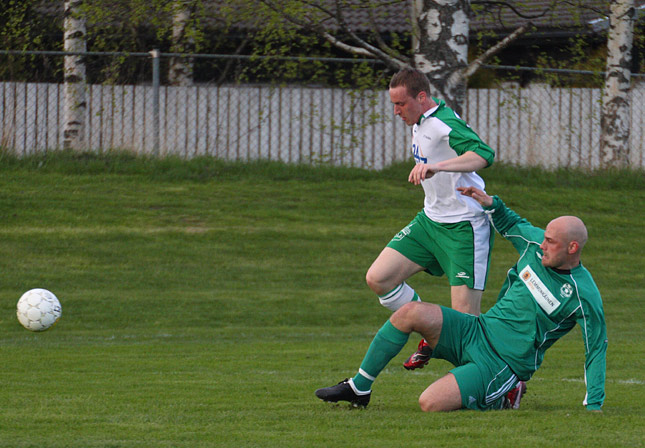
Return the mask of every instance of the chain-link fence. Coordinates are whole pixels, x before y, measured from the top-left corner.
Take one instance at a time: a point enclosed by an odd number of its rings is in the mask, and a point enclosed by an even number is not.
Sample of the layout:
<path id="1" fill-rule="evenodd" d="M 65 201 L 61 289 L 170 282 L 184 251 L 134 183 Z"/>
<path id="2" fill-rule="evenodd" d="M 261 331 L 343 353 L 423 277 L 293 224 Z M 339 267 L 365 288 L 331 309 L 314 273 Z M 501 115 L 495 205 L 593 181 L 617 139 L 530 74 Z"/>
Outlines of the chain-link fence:
<path id="1" fill-rule="evenodd" d="M 123 150 L 158 156 L 175 155 L 187 158 L 204 155 L 230 160 L 277 160 L 292 163 L 324 163 L 378 169 L 409 158 L 410 131 L 393 112 L 386 88 L 364 89 L 350 83 L 355 74 L 368 68 L 372 77 L 387 76 L 374 62 L 349 59 L 309 60 L 285 58 L 270 62 L 279 65 L 261 67 L 267 60 L 219 55 L 175 55 L 152 53 L 88 53 L 84 55 L 88 72 L 82 142 L 85 150 L 99 152 Z M 518 82 L 505 82 L 494 88 L 469 89 L 463 114 L 475 131 L 497 151 L 496 160 L 524 166 L 597 168 L 599 164 L 601 81 L 595 73 L 560 72 L 556 81 L 542 73 L 525 86 Z M 20 155 L 55 150 L 64 147 L 64 88 L 61 82 L 64 52 L 34 52 L 21 55 L 30 58 L 32 70 L 4 72 L 0 88 L 0 149 Z M 643 134 L 645 83 L 634 82 L 632 92 L 632 114 L 630 163 L 634 167 L 645 168 L 645 138 Z M 168 86 L 168 73 L 179 58 L 188 64 L 194 84 L 188 86 Z M 299 74 L 299 83 L 282 77 L 286 72 Z M 505 67 L 505 77 L 510 79 L 518 69 Z M 5 52 L 0 58 L 15 58 L 15 54 Z M 563 76 L 576 76 L 575 80 L 563 80 Z"/>
<path id="2" fill-rule="evenodd" d="M 496 149 L 496 159 L 521 166 L 540 166 L 549 168 L 574 167 L 585 169 L 594 169 L 601 166 L 600 152 L 602 92 L 602 87 L 554 87 L 544 82 L 533 82 L 523 87 L 516 83 L 509 83 L 493 89 L 470 89 L 464 117 L 483 139 Z M 632 86 L 631 99 L 630 167 L 645 168 L 645 82 L 635 81 Z M 580 72 L 569 72 L 566 76 L 581 76 Z M 588 79 L 599 74 L 584 74 Z"/>

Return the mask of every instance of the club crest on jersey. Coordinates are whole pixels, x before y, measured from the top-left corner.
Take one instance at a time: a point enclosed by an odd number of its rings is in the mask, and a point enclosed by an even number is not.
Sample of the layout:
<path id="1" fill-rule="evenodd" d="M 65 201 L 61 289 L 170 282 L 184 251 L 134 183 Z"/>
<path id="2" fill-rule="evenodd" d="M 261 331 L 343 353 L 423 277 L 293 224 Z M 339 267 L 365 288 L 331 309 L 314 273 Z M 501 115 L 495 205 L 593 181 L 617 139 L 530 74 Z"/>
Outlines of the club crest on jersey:
<path id="1" fill-rule="evenodd" d="M 560 290 L 560 295 L 564 298 L 569 298 L 572 296 L 573 292 L 573 286 L 568 283 L 564 283 L 566 284 L 563 284 Z"/>

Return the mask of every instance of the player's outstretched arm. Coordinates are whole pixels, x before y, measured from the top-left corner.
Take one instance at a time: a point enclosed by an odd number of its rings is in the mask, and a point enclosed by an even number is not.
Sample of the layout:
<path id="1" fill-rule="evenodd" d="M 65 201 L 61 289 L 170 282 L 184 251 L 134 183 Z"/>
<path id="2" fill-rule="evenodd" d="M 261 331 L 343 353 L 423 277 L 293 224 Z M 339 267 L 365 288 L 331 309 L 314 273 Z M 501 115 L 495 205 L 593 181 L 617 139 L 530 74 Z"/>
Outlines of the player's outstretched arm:
<path id="1" fill-rule="evenodd" d="M 470 186 L 472 187 L 458 187 L 457 189 L 462 195 L 470 197 L 474 199 L 478 202 L 483 206 L 491 206 L 493 202 L 493 198 L 480 189 Z"/>
<path id="2" fill-rule="evenodd" d="M 468 151 L 463 154 L 454 158 L 431 164 L 425 164 L 419 163 L 415 165 L 409 175 L 408 181 L 416 185 L 420 184 L 424 180 L 431 178 L 435 174 L 439 172 L 474 172 L 489 165 L 486 159 L 472 151 Z"/>

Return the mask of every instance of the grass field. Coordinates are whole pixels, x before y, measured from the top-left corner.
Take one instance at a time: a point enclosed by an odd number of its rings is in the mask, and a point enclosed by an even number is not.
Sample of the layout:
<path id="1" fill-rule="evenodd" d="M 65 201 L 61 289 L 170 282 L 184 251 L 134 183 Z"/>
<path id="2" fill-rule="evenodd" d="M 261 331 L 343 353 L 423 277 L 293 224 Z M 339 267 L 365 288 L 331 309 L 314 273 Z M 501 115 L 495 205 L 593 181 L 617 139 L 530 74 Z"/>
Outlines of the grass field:
<path id="1" fill-rule="evenodd" d="M 0 156 L 0 447 L 456 447 L 539 446 L 632 447 L 645 445 L 645 334 L 642 323 L 645 299 L 645 240 L 641 235 L 645 213 L 645 173 L 620 171 L 587 174 L 494 167 L 483 171 L 489 193 L 501 195 L 512 208 L 541 227 L 559 214 L 576 214 L 586 221 L 591 237 L 582 259 L 603 293 L 610 342 L 604 414 L 590 413 L 584 410 L 583 344 L 577 328 L 552 348 L 532 381 L 519 411 L 480 412 L 462 411 L 442 415 L 423 414 L 416 399 L 425 387 L 451 367 L 437 360 L 421 371 L 407 372 L 400 365 L 418 343 L 416 335 L 375 382 L 371 405 L 365 411 L 320 402 L 312 392 L 354 374 L 374 333 L 389 316 L 364 283 L 365 271 L 392 235 L 406 225 L 422 205 L 422 191 L 405 182 L 409 166 L 398 166 L 379 173 L 347 169 L 297 167 L 272 164 L 225 164 L 206 159 L 154 161 L 123 156 L 76 156 L 65 154 L 20 160 Z M 64 316 L 55 328 L 39 335 L 22 329 L 15 316 L 15 304 L 24 290 L 43 286 L 59 296 Z M 490 307 L 516 254 L 507 242 L 497 237 L 483 309 Z M 424 300 L 449 305 L 447 279 L 418 275 L 410 281 Z"/>

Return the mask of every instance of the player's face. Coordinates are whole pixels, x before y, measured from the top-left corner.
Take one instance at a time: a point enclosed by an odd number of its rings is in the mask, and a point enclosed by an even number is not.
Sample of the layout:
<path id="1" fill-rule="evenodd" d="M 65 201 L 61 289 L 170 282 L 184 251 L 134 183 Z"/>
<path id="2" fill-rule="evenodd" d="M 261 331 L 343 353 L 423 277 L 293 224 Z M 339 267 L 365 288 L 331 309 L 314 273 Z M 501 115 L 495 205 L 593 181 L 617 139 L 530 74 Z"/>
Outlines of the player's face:
<path id="1" fill-rule="evenodd" d="M 415 98 L 409 95 L 405 86 L 399 86 L 389 89 L 390 98 L 394 106 L 394 114 L 401 117 L 404 122 L 408 125 L 411 126 L 417 123 L 423 112 L 420 96 L 425 94 L 421 93 Z"/>
<path id="2" fill-rule="evenodd" d="M 568 244 L 566 243 L 558 226 L 553 223 L 549 223 L 545 229 L 544 240 L 540 246 L 543 252 L 542 262 L 543 266 L 554 268 L 557 268 L 566 265 L 568 258 Z"/>

